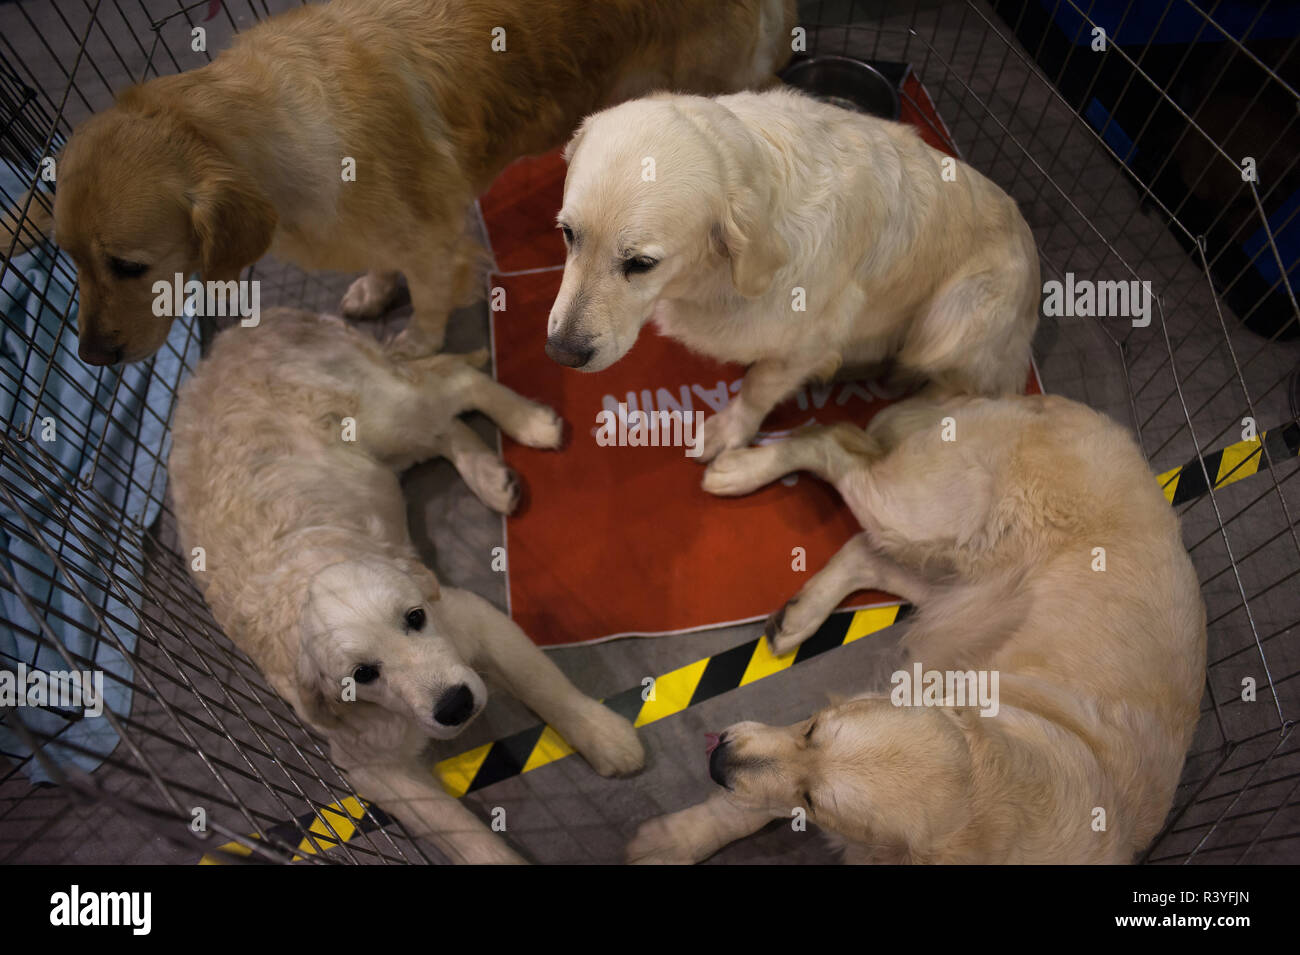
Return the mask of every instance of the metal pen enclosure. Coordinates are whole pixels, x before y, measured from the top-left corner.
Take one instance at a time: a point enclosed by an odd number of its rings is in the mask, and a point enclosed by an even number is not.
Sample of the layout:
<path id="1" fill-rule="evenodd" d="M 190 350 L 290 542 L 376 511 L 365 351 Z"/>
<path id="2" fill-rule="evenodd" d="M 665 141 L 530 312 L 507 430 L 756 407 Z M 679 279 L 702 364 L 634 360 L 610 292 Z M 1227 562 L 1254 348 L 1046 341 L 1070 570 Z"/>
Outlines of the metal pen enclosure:
<path id="1" fill-rule="evenodd" d="M 1016 198 L 1037 239 L 1046 280 L 1150 283 L 1150 323 L 1119 317 L 1044 317 L 1035 350 L 1046 389 L 1084 401 L 1131 425 L 1156 474 L 1184 465 L 1209 491 L 1177 506 L 1209 611 L 1209 670 L 1201 724 L 1168 823 L 1145 857 L 1150 862 L 1270 862 L 1300 860 L 1300 746 L 1293 731 L 1300 700 L 1300 580 L 1295 441 L 1262 441 L 1255 452 L 1215 458 L 1216 473 L 1200 473 L 1199 459 L 1259 432 L 1284 437 L 1300 427 L 1300 317 L 1292 285 L 1300 265 L 1300 99 L 1296 87 L 1300 9 L 1293 3 L 1055 0 L 890 3 L 817 0 L 800 5 L 808 51 L 911 64 L 965 159 Z M 17 209 L 25 224 L 0 252 L 0 409 L 7 409 L 0 431 L 0 631 L 0 661 L 7 670 L 104 667 L 114 701 L 103 717 L 109 739 L 80 736 L 81 712 L 47 708 L 41 721 L 5 711 L 0 759 L 0 857 L 8 861 L 75 861 L 95 842 L 99 860 L 190 862 L 214 845 L 238 839 L 255 859 L 282 860 L 301 846 L 331 850 L 298 852 L 307 863 L 437 861 L 396 827 L 363 820 L 358 836 L 333 841 L 330 822 L 310 832 L 312 807 L 348 803 L 355 794 L 315 738 L 214 624 L 177 551 L 164 481 L 168 425 L 177 387 L 212 328 L 186 323 L 159 355 L 135 369 L 88 369 L 76 360 L 74 278 L 69 261 L 39 240 L 50 192 L 26 193 L 73 127 L 129 83 L 202 65 L 237 32 L 291 4 L 250 0 L 184 4 L 182 0 L 20 0 L 0 4 L 0 208 Z M 335 309 L 348 277 L 310 274 L 269 261 L 254 266 L 264 303 Z"/>

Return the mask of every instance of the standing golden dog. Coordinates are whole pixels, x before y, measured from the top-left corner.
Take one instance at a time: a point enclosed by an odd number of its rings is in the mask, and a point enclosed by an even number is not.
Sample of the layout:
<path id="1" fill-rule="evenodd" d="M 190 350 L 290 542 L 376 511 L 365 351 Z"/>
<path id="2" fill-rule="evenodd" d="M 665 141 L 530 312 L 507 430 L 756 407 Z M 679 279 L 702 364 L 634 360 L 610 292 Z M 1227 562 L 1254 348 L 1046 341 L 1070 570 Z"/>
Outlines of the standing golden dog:
<path id="1" fill-rule="evenodd" d="M 926 145 L 911 127 L 858 114 L 786 90 L 717 97 L 659 95 L 623 104 L 587 119 L 568 146 L 569 168 L 559 223 L 570 249 L 562 283 L 549 318 L 546 352 L 560 364 L 599 372 L 623 356 L 649 321 L 700 354 L 749 365 L 740 393 L 704 426 L 702 461 L 749 442 L 770 410 L 810 378 L 828 378 L 843 366 L 856 370 L 888 364 L 898 379 L 929 380 L 937 393 L 1019 393 L 1026 383 L 1041 290 L 1034 238 L 1013 200 L 977 171 Z"/>
<path id="2" fill-rule="evenodd" d="M 153 282 L 199 271 L 207 281 L 228 281 L 267 252 L 309 268 L 370 271 L 347 291 L 342 308 L 350 317 L 377 315 L 392 301 L 400 272 L 408 283 L 415 314 L 396 349 L 409 357 L 440 349 L 449 310 L 468 295 L 477 252 L 463 241 L 471 202 L 512 159 L 556 146 L 592 110 L 659 87 L 719 93 L 769 81 L 789 55 L 795 0 L 475 0 L 336 0 L 279 15 L 248 31 L 207 67 L 134 86 L 74 132 L 58 163 L 54 236 L 78 266 L 80 357 L 98 365 L 147 358 L 165 341 L 172 318 L 153 315 Z M 344 181 L 345 163 L 355 169 L 355 181 Z"/>
<path id="3" fill-rule="evenodd" d="M 854 590 L 879 587 L 913 602 L 920 612 L 903 641 L 914 663 L 945 678 L 932 701 L 906 692 L 868 695 L 828 707 L 799 725 L 778 728 L 745 722 L 726 729 L 710 753 L 710 776 L 726 790 L 695 807 L 645 823 L 628 850 L 634 861 L 693 862 L 797 809 L 835 836 L 848 861 L 951 863 L 1127 863 L 1150 843 L 1168 812 L 1196 723 L 1205 677 L 1205 608 L 1177 521 L 1136 446 L 1120 426 L 1084 406 L 1056 397 L 909 401 L 882 412 L 865 431 L 846 425 L 804 432 L 788 441 L 723 453 L 709 468 L 704 487 L 718 494 L 745 494 L 794 470 L 808 470 L 834 484 L 864 528 L 767 625 L 774 652 L 792 651 Z M 995 695 L 987 708 L 972 706 L 971 690 L 982 672 Z"/>

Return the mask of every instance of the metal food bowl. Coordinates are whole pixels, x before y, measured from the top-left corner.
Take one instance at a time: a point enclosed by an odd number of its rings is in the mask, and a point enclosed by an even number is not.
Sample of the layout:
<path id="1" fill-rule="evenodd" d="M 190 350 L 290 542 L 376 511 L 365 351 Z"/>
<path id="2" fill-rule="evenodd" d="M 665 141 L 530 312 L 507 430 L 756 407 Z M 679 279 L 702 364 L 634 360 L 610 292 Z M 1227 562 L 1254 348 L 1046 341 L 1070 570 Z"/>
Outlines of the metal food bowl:
<path id="1" fill-rule="evenodd" d="M 900 113 L 900 101 L 894 86 L 877 70 L 865 62 L 845 56 L 827 55 L 811 57 L 794 62 L 780 74 L 784 82 L 832 105 L 891 120 L 898 120 Z"/>

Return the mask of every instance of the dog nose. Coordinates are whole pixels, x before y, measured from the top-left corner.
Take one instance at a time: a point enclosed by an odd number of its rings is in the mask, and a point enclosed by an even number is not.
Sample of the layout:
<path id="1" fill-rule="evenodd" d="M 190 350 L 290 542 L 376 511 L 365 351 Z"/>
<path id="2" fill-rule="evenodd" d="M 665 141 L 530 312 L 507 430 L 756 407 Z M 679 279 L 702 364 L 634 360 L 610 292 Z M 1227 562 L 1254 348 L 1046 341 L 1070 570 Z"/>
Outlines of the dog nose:
<path id="1" fill-rule="evenodd" d="M 726 780 L 726 775 L 729 751 L 729 741 L 724 737 L 720 738 L 709 754 L 709 775 L 715 783 L 730 790 Z"/>
<path id="2" fill-rule="evenodd" d="M 474 707 L 474 700 L 473 693 L 467 685 L 459 684 L 444 693 L 436 703 L 434 714 L 435 720 L 441 724 L 449 726 L 457 726 L 463 724 L 472 715 Z"/>
<path id="3" fill-rule="evenodd" d="M 563 366 L 574 368 L 581 368 L 589 362 L 594 352 L 587 340 L 578 340 L 562 337 L 547 338 L 545 353 L 554 361 Z"/>

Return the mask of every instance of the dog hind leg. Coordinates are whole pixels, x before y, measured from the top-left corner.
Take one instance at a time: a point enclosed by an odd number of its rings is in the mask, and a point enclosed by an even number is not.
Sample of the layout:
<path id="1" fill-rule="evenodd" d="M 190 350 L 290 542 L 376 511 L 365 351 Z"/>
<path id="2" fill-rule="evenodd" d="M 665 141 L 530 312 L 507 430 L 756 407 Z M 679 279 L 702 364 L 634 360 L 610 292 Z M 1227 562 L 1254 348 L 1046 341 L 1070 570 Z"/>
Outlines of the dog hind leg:
<path id="1" fill-rule="evenodd" d="M 764 631 L 774 652 L 780 655 L 793 650 L 815 632 L 845 597 L 858 590 L 879 589 L 892 593 L 910 603 L 924 603 L 931 591 L 931 583 L 922 575 L 899 565 L 879 553 L 866 533 L 859 533 L 852 538 L 781 609 L 768 618 Z"/>

